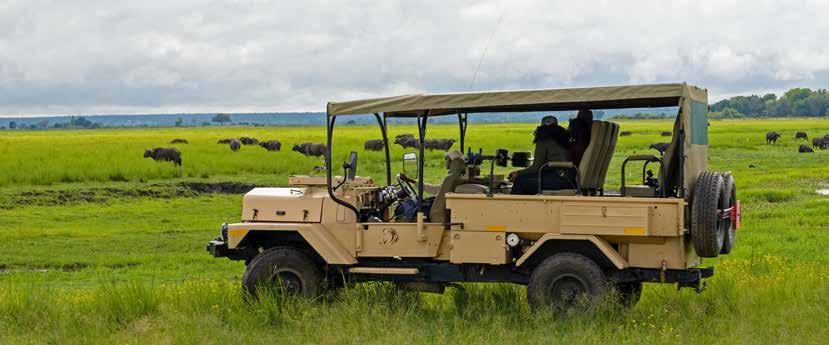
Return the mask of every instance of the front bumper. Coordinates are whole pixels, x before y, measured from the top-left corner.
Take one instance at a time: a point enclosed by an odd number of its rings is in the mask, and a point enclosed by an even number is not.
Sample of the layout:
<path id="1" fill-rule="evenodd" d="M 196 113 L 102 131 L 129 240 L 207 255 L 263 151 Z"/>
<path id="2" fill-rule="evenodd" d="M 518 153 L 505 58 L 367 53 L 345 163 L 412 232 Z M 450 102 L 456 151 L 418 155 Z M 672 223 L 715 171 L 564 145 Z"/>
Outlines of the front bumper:
<path id="1" fill-rule="evenodd" d="M 227 257 L 229 253 L 229 249 L 226 241 L 221 237 L 217 237 L 212 240 L 207 244 L 206 249 L 213 257 Z"/>
<path id="2" fill-rule="evenodd" d="M 662 270 L 658 269 L 636 268 L 630 268 L 618 271 L 615 278 L 620 282 L 631 281 L 637 281 L 657 283 L 676 283 L 678 288 L 688 287 L 700 292 L 705 289 L 705 284 L 702 279 L 708 278 L 714 275 L 714 267 L 706 267 L 704 268 L 672 269 Z"/>

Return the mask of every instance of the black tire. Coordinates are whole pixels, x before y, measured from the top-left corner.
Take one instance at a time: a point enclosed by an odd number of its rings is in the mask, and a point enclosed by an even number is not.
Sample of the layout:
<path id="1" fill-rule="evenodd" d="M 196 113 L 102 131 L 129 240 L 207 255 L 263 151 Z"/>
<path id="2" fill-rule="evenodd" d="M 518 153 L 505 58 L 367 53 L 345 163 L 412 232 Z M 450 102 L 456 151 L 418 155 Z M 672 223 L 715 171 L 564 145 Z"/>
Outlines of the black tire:
<path id="1" fill-rule="evenodd" d="M 527 288 L 527 301 L 534 310 L 550 308 L 556 311 L 565 311 L 569 309 L 582 309 L 597 304 L 605 294 L 607 286 L 607 280 L 601 268 L 591 259 L 579 254 L 569 253 L 560 253 L 547 258 L 533 270 Z"/>
<path id="2" fill-rule="evenodd" d="M 733 176 L 729 173 L 723 173 L 722 175 L 724 180 L 723 189 L 724 200 L 723 204 L 725 208 L 731 208 L 735 207 L 737 198 L 736 197 L 736 189 Z M 722 248 L 721 249 L 720 254 L 730 254 L 736 241 L 736 225 L 732 222 L 731 218 L 727 219 L 722 219 L 725 229 L 725 234 Z"/>
<path id="3" fill-rule="evenodd" d="M 692 206 L 692 212 L 691 233 L 696 253 L 701 257 L 708 257 L 712 258 L 718 256 L 722 248 L 725 235 L 725 228 L 721 226 L 717 212 L 720 208 L 723 182 L 723 178 L 719 174 L 705 171 L 701 173 L 696 182 L 694 190 Z"/>
<path id="4" fill-rule="evenodd" d="M 306 254 L 292 247 L 273 247 L 262 252 L 253 259 L 247 267 L 242 279 L 243 287 L 251 297 L 258 297 L 257 288 L 264 287 L 275 290 L 273 292 L 308 297 L 317 297 L 321 292 L 322 276 L 318 267 Z"/>
<path id="5" fill-rule="evenodd" d="M 619 302 L 622 306 L 630 308 L 634 307 L 640 299 L 643 288 L 643 282 L 628 282 L 626 283 L 618 283 L 614 284 L 614 288 L 615 288 L 618 294 L 619 298 Z"/>

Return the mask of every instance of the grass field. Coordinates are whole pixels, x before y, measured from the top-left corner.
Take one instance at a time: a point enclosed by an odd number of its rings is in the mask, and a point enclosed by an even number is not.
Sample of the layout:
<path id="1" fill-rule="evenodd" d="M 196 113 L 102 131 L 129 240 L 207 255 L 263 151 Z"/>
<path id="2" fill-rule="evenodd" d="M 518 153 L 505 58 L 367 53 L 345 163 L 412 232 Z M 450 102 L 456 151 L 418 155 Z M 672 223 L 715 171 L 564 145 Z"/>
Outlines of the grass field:
<path id="1" fill-rule="evenodd" d="M 503 343 L 526 344 L 546 343 L 627 344 L 654 343 L 768 343 L 829 344 L 829 198 L 815 192 L 829 187 L 829 151 L 798 155 L 794 131 L 804 130 L 811 134 L 829 134 L 829 121 L 812 119 L 712 121 L 710 128 L 710 170 L 733 170 L 744 209 L 743 225 L 733 254 L 704 262 L 717 268 L 706 292 L 678 291 L 672 286 L 646 285 L 642 300 L 632 311 L 610 306 L 592 315 L 556 316 L 527 310 L 523 286 L 465 284 L 463 290 L 449 289 L 446 295 L 402 293 L 384 284 L 361 284 L 315 302 L 271 297 L 255 303 L 244 302 L 238 288 L 244 264 L 208 257 L 203 244 L 217 234 L 219 224 L 240 218 L 242 189 L 249 185 L 284 185 L 289 174 L 308 173 L 323 161 L 289 151 L 293 142 L 324 142 L 323 127 L 140 129 L 30 132 L 0 131 L 0 223 L 3 227 L 0 245 L 0 344 L 35 343 L 114 343 L 119 344 L 194 343 L 335 343 L 360 344 Z M 634 135 L 620 138 L 608 177 L 608 189 L 618 189 L 621 160 L 630 154 L 646 153 L 648 144 L 665 140 L 658 133 L 671 127 L 669 121 L 626 121 L 620 125 Z M 359 151 L 359 174 L 382 179 L 382 153 L 362 151 L 363 140 L 380 137 L 376 127 L 340 126 L 335 137 L 334 163 L 345 159 L 349 150 Z M 487 152 L 503 146 L 511 151 L 530 149 L 531 124 L 470 125 L 468 143 Z M 181 169 L 142 158 L 143 149 L 164 145 L 173 138 L 186 138 L 191 144 L 179 146 L 185 163 Z M 283 152 L 272 153 L 250 145 L 233 154 L 216 140 L 244 135 L 283 141 Z M 442 176 L 442 152 L 427 153 L 427 177 L 434 183 Z M 430 126 L 429 137 L 456 138 L 457 126 Z M 242 186 L 217 191 L 191 187 L 193 181 L 219 185 L 230 180 Z M 773 129 L 784 135 L 776 145 L 765 145 L 764 133 Z M 394 171 L 400 171 L 402 150 L 396 146 L 392 153 Z M 415 132 L 412 127 L 392 128 L 390 135 Z"/>

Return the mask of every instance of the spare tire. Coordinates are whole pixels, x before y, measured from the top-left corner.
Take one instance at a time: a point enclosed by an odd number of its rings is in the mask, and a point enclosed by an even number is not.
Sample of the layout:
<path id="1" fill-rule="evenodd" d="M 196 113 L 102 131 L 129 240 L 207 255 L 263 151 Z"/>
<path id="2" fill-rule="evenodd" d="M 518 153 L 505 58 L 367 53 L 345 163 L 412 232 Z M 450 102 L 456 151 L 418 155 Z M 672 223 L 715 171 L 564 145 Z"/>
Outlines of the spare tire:
<path id="1" fill-rule="evenodd" d="M 723 192 L 723 178 L 719 173 L 705 171 L 701 173 L 696 182 L 694 189 L 692 205 L 691 235 L 696 253 L 701 257 L 717 257 L 722 249 L 725 235 L 725 228 L 721 226 L 720 218 L 718 214 L 722 200 Z"/>
<path id="2" fill-rule="evenodd" d="M 737 200 L 736 195 L 736 189 L 733 176 L 731 173 L 722 173 L 723 181 L 723 194 L 725 198 L 723 201 L 723 207 L 727 209 L 731 208 L 733 213 L 737 211 L 734 209 Z M 733 222 L 731 217 L 725 219 L 721 219 L 725 228 L 725 234 L 722 248 L 721 249 L 720 254 L 728 254 L 732 251 L 736 238 L 736 224 Z"/>

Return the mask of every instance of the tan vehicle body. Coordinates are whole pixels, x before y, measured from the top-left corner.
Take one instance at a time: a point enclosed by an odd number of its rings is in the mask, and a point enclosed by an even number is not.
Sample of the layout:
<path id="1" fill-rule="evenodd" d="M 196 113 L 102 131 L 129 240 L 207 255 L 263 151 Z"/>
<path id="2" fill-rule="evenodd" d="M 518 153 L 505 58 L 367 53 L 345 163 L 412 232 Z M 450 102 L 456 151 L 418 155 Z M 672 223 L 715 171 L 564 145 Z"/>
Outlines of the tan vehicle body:
<path id="1" fill-rule="evenodd" d="M 357 223 L 354 214 L 329 198 L 321 177 L 297 176 L 291 178 L 292 188 L 257 188 L 246 194 L 243 203 L 243 223 L 228 224 L 228 248 L 235 249 L 250 232 L 297 231 L 328 264 L 354 265 L 360 257 L 426 258 L 460 264 L 467 263 L 498 265 L 513 263 L 519 267 L 546 241 L 578 240 L 591 242 L 619 269 L 634 267 L 669 269 L 682 269 L 699 265 L 699 259 L 684 237 L 684 199 L 661 198 L 507 195 L 447 194 L 447 208 L 451 210 L 451 221 L 457 225 L 447 228 L 443 224 L 425 223 Z M 367 192 L 373 185 L 370 179 L 361 179 L 354 183 L 347 183 L 340 196 L 358 206 L 372 196 Z M 529 241 L 521 257 L 513 257 L 505 241 L 507 233 L 514 233 Z"/>

